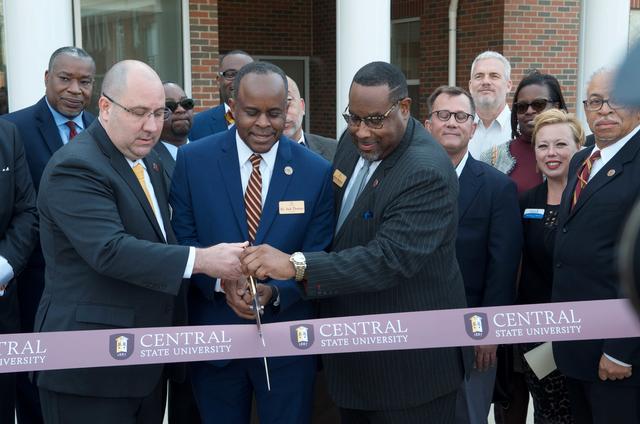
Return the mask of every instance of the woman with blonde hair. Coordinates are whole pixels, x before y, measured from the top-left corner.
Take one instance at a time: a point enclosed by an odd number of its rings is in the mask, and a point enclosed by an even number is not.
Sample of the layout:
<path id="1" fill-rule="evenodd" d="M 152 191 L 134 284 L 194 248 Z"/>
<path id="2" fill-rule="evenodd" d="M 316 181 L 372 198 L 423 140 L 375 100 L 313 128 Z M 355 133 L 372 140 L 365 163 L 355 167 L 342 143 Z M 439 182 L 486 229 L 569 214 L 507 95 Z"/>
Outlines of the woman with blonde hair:
<path id="1" fill-rule="evenodd" d="M 558 109 L 550 109 L 535 116 L 532 137 L 532 143 L 537 167 L 545 177 L 545 181 L 522 195 L 520 201 L 523 220 L 524 239 L 521 276 L 518 289 L 517 304 L 545 303 L 550 302 L 553 278 L 553 254 L 558 212 L 563 190 L 566 186 L 571 158 L 581 148 L 585 138 L 584 131 L 579 121 L 572 115 Z M 535 423 L 572 423 L 569 399 L 564 376 L 556 371 L 539 381 L 523 359 L 525 380 L 533 399 Z M 519 346 L 522 354 L 540 344 L 524 344 Z"/>

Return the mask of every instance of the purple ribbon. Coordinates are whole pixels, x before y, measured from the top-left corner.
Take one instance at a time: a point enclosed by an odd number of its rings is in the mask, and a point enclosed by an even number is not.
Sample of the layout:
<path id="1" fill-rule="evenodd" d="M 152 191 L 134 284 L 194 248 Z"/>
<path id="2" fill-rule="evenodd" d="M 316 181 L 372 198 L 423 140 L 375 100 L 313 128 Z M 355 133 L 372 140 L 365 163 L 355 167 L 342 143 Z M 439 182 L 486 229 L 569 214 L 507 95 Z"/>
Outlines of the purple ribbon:
<path id="1" fill-rule="evenodd" d="M 594 301 L 426 311 L 345 317 L 262 324 L 266 347 L 260 341 L 255 324 L 238 325 L 111 329 L 107 330 L 12 334 L 0 335 L 0 373 L 26 371 L 229 359 L 394 350 L 549 341 L 562 341 L 636 337 L 640 336 L 640 324 L 630 303 L 624 299 Z"/>

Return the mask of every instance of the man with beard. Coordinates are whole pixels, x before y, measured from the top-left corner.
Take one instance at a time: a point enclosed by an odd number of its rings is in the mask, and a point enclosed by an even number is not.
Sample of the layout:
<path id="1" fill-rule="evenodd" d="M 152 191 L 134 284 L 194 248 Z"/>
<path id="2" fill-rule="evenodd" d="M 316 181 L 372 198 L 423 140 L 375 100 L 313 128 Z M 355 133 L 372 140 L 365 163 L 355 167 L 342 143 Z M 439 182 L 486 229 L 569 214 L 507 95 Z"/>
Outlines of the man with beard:
<path id="1" fill-rule="evenodd" d="M 343 116 L 348 125 L 336 152 L 333 178 L 338 222 L 330 252 L 301 251 L 290 254 L 265 244 L 246 248 L 242 256 L 243 272 L 261 278 L 288 279 L 295 278 L 308 298 L 319 298 L 320 316 L 333 317 L 456 308 L 466 306 L 463 282 L 455 257 L 458 181 L 450 160 L 443 149 L 410 114 L 411 103 L 404 74 L 396 66 L 382 62 L 372 62 L 361 68 L 354 77 L 349 94 L 349 105 Z M 448 348 L 355 353 L 323 356 L 330 394 L 338 406 L 344 424 L 368 422 L 403 423 L 454 423 L 456 395 L 464 376 L 463 349 Z"/>
<path id="2" fill-rule="evenodd" d="M 192 125 L 194 103 L 193 99 L 187 97 L 184 91 L 178 84 L 171 82 L 165 82 L 163 85 L 165 93 L 165 104 L 166 108 L 170 113 L 164 122 L 160 140 L 156 145 L 154 149 L 159 155 L 165 171 L 165 175 L 169 187 L 175 165 L 177 153 L 179 147 L 188 143 L 189 141 L 188 135 Z"/>
<path id="3" fill-rule="evenodd" d="M 333 161 L 337 145 L 336 140 L 321 136 L 304 132 L 302 128 L 303 119 L 305 115 L 305 102 L 301 95 L 298 87 L 295 81 L 287 76 L 288 84 L 288 95 L 287 100 L 288 104 L 287 115 L 285 123 L 284 134 L 288 137 L 297 142 L 308 147 L 313 151 L 321 155 L 329 161 Z"/>
<path id="4" fill-rule="evenodd" d="M 469 89 L 476 106 L 476 115 L 474 120 L 477 125 L 475 133 L 468 146 L 470 154 L 478 159 L 484 151 L 496 145 L 509 141 L 511 137 L 511 129 L 510 122 L 511 112 L 506 103 L 507 96 L 511 89 L 512 85 L 510 78 L 511 66 L 508 60 L 502 54 L 492 51 L 485 51 L 476 57 L 471 68 L 471 78 L 469 82 Z"/>
<path id="5" fill-rule="evenodd" d="M 199 113 L 195 115 L 192 128 L 188 139 L 195 140 L 220 132 L 225 131 L 233 126 L 235 121 L 229 105 L 229 101 L 232 97 L 234 84 L 233 83 L 238 71 L 246 64 L 253 62 L 253 58 L 246 52 L 239 50 L 234 50 L 220 56 L 220 65 L 216 78 L 219 89 L 220 105 L 214 108 Z"/>

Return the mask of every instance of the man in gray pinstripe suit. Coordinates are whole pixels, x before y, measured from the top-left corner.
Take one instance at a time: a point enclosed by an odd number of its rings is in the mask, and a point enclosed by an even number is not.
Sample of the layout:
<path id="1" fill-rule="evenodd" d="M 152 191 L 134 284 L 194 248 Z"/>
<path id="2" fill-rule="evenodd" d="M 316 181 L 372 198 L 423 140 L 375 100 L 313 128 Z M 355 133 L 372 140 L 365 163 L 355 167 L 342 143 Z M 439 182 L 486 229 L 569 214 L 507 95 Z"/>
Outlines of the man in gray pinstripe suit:
<path id="1" fill-rule="evenodd" d="M 455 256 L 458 184 L 456 174 L 444 150 L 410 114 L 410 103 L 405 77 L 395 66 L 382 62 L 372 62 L 356 73 L 350 89 L 348 109 L 344 115 L 349 127 L 341 138 L 334 162 L 334 185 L 338 222 L 331 252 L 281 252 L 267 245 L 247 248 L 242 258 L 244 272 L 263 278 L 287 279 L 293 277 L 302 282 L 306 297 L 321 299 L 320 312 L 323 317 L 345 316 L 466 307 L 464 287 Z M 469 351 L 458 348 L 430 349 L 342 354 L 323 357 L 330 392 L 340 410 L 343 423 L 453 423 L 455 413 L 456 391 L 462 382 Z"/>

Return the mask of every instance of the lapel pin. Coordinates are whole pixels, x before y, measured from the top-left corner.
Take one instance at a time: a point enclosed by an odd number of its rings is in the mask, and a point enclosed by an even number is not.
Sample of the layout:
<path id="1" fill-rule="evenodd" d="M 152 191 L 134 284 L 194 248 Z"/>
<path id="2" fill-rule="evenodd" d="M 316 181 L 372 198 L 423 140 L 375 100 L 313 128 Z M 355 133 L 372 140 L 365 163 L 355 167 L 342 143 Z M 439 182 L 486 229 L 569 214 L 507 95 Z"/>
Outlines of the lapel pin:
<path id="1" fill-rule="evenodd" d="M 610 169 L 607 173 L 607 176 L 610 177 L 614 175 L 615 175 L 615 171 L 614 169 Z"/>
<path id="2" fill-rule="evenodd" d="M 379 185 L 379 180 L 377 179 L 375 179 L 372 184 L 372 187 L 375 188 Z"/>
<path id="3" fill-rule="evenodd" d="M 159 171 L 159 167 L 157 163 L 155 161 L 152 165 L 153 170 L 157 172 Z"/>
<path id="4" fill-rule="evenodd" d="M 285 166 L 284 171 L 284 173 L 288 176 L 292 175 L 293 173 L 293 168 L 290 166 Z"/>

